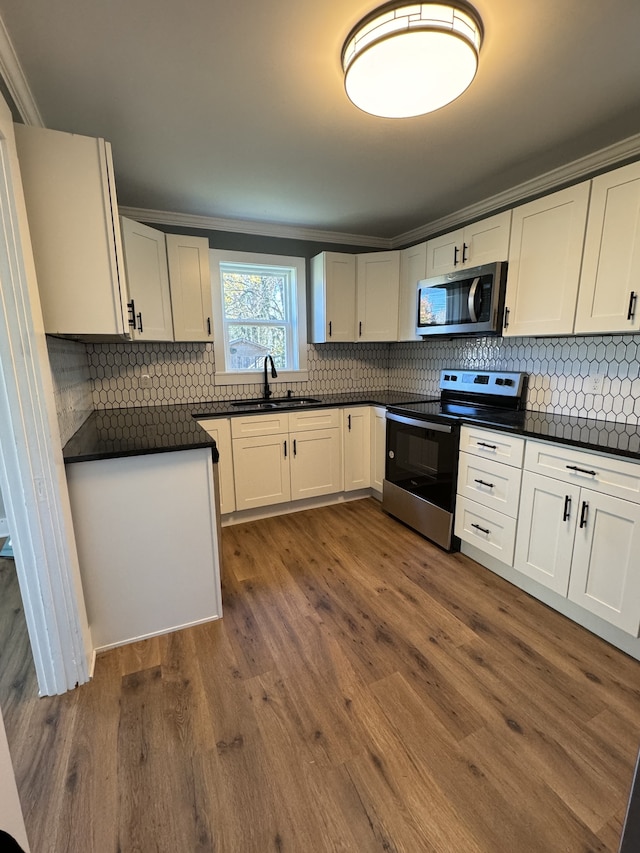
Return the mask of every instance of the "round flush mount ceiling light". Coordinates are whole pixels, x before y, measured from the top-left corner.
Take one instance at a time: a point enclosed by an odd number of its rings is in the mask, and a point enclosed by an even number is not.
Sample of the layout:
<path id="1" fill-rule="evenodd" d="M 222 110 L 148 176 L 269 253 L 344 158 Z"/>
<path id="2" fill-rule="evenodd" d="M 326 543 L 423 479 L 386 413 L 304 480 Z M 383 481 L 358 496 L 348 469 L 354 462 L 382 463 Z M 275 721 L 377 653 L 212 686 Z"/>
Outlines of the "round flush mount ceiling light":
<path id="1" fill-rule="evenodd" d="M 354 104 L 365 112 L 382 117 L 397 118 L 421 115 L 438 109 L 454 100 L 466 90 L 475 77 L 483 31 L 481 19 L 470 4 L 456 1 L 448 3 L 421 3 L 393 2 L 385 4 L 368 15 L 349 33 L 342 50 L 342 61 L 347 95 Z"/>

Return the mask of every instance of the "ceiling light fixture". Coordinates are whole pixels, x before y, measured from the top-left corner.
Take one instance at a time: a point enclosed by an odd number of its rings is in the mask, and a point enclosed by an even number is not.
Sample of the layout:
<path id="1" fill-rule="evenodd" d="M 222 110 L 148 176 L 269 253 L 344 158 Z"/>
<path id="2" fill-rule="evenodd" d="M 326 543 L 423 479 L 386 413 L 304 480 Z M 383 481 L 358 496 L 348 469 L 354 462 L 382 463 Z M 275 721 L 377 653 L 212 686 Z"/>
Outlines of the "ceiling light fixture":
<path id="1" fill-rule="evenodd" d="M 395 118 L 417 116 L 436 110 L 454 100 L 466 90 L 475 76 L 483 30 L 481 19 L 473 7 L 466 2 L 432 3 L 390 2 L 370 13 L 349 33 L 342 50 L 342 60 L 347 96 L 358 108 L 377 116 Z"/>

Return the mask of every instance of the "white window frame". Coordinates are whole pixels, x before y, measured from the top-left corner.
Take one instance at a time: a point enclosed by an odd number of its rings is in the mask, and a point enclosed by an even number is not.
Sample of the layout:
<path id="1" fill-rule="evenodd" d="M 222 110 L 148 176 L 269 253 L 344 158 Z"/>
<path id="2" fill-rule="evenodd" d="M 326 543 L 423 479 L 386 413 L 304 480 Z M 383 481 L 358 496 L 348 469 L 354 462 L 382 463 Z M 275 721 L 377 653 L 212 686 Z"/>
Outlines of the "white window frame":
<path id="1" fill-rule="evenodd" d="M 213 304 L 214 350 L 216 367 L 214 381 L 216 385 L 236 385 L 255 384 L 262 381 L 263 373 L 262 368 L 248 371 L 226 371 L 226 356 L 224 340 L 222 286 L 220 271 L 220 263 L 283 267 L 294 270 L 295 280 L 292 311 L 294 324 L 292 345 L 297 348 L 297 361 L 298 365 L 297 369 L 278 370 L 278 377 L 274 380 L 269 373 L 269 385 L 308 381 L 307 356 L 306 272 L 306 263 L 305 258 L 223 250 L 210 249 L 211 280 Z"/>

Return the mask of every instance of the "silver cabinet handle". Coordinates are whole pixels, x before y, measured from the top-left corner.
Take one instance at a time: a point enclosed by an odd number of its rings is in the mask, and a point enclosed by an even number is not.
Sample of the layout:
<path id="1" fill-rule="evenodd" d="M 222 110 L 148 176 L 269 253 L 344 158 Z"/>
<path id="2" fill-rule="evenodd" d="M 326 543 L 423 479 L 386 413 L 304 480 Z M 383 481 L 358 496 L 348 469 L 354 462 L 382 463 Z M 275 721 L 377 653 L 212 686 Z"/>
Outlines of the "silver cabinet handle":
<path id="1" fill-rule="evenodd" d="M 475 308 L 475 299 L 480 280 L 477 276 L 473 281 L 469 291 L 468 300 L 468 309 L 470 317 L 472 322 L 476 323 L 478 319 Z"/>

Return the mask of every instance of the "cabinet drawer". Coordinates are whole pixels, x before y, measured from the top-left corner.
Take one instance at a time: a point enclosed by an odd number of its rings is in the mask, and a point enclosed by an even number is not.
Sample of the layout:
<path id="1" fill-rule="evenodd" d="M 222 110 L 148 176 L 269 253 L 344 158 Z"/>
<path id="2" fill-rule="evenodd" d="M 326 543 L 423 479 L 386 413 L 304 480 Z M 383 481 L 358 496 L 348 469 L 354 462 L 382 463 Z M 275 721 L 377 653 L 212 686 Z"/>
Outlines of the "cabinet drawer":
<path id="1" fill-rule="evenodd" d="M 255 415 L 249 415 L 231 418 L 231 426 L 232 438 L 236 438 L 271 435 L 289 432 L 288 412 L 272 412 L 274 413 Z"/>
<path id="2" fill-rule="evenodd" d="M 341 424 L 341 409 L 307 409 L 300 411 L 288 412 L 288 428 L 290 432 L 308 430 L 312 430 L 330 428 L 338 428 Z"/>
<path id="3" fill-rule="evenodd" d="M 466 452 L 460 452 L 457 488 L 458 494 L 517 519 L 521 479 L 521 469 L 489 459 L 485 459 Z"/>
<path id="4" fill-rule="evenodd" d="M 521 467 L 524 453 L 525 440 L 519 437 L 495 431 L 465 425 L 461 427 L 460 442 L 460 450 L 517 467 Z"/>
<path id="5" fill-rule="evenodd" d="M 516 523 L 515 519 L 463 497 L 457 499 L 455 518 L 454 534 L 464 541 L 493 556 L 507 565 L 512 566 L 515 545 Z"/>
<path id="6" fill-rule="evenodd" d="M 573 449 L 562 445 L 545 442 L 528 441 L 525 456 L 525 469 L 580 486 L 640 504 L 640 463 Z"/>

